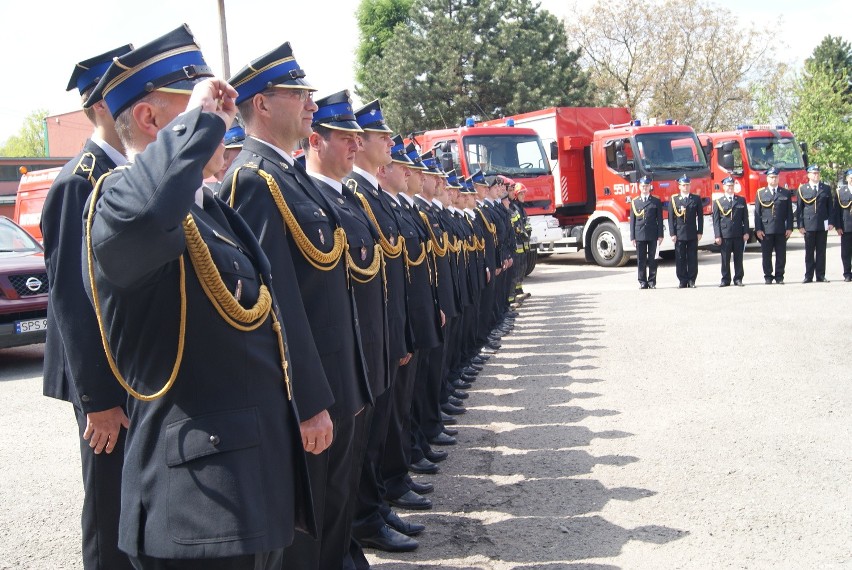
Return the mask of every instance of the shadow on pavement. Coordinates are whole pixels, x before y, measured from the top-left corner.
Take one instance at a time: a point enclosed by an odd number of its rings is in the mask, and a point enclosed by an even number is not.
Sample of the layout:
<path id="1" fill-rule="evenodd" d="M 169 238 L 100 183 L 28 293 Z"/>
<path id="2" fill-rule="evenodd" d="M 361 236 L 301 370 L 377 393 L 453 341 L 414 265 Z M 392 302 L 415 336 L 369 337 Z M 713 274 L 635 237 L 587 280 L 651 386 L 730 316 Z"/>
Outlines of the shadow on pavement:
<path id="1" fill-rule="evenodd" d="M 459 446 L 447 448 L 451 453 L 438 476 L 425 479 L 435 484 L 432 512 L 399 513 L 427 526 L 417 551 L 405 554 L 371 553 L 374 567 L 392 569 L 438 568 L 454 570 L 562 569 L 610 570 L 618 566 L 587 563 L 588 559 L 617 557 L 627 542 L 638 541 L 664 544 L 687 535 L 686 531 L 652 524 L 625 529 L 605 519 L 600 513 L 610 501 L 638 501 L 656 494 L 654 490 L 635 487 L 608 488 L 590 476 L 598 465 L 622 467 L 642 460 L 631 456 L 595 456 L 582 449 L 598 438 L 630 438 L 632 434 L 616 430 L 594 430 L 579 424 L 589 418 L 605 418 L 621 412 L 593 406 L 600 393 L 577 390 L 571 385 L 596 383 L 602 390 L 608 380 L 595 377 L 598 340 L 606 331 L 606 323 L 596 317 L 594 295 L 575 295 L 561 298 L 530 298 L 522 308 L 514 332 L 505 338 L 503 348 L 489 362 L 470 391 L 467 414 L 459 417 Z"/>

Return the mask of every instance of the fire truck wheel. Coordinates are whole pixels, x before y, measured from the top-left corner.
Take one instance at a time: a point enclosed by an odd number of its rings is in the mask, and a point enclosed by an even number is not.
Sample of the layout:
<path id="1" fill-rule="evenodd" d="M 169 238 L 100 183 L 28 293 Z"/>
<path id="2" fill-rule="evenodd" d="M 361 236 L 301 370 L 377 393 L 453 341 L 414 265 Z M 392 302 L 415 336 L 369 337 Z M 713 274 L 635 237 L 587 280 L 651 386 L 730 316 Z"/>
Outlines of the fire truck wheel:
<path id="1" fill-rule="evenodd" d="M 535 268 L 537 261 L 537 255 L 533 252 L 527 254 L 527 264 L 525 274 L 525 276 L 529 276 Z"/>
<path id="2" fill-rule="evenodd" d="M 629 257 L 625 254 L 621 239 L 620 233 L 615 225 L 610 222 L 604 222 L 597 226 L 593 231 L 591 239 L 592 256 L 597 264 L 604 267 L 619 267 L 625 265 Z"/>

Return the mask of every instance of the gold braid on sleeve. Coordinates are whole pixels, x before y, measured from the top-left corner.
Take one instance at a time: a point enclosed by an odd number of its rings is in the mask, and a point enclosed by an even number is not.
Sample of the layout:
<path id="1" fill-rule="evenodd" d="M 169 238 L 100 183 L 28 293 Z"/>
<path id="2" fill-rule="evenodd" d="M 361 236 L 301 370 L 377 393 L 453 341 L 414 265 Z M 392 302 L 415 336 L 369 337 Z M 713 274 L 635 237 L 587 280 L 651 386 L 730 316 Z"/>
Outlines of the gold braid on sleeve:
<path id="1" fill-rule="evenodd" d="M 335 268 L 343 255 L 346 244 L 346 237 L 343 228 L 337 227 L 334 231 L 334 245 L 329 252 L 325 253 L 314 246 L 304 232 L 283 198 L 280 188 L 272 175 L 262 170 L 255 170 L 266 182 L 273 200 L 277 207 L 286 227 L 290 232 L 296 245 L 306 260 L 318 270 L 329 271 Z M 237 175 L 239 171 L 239 167 L 234 173 L 230 201 L 230 205 L 234 208 Z"/>

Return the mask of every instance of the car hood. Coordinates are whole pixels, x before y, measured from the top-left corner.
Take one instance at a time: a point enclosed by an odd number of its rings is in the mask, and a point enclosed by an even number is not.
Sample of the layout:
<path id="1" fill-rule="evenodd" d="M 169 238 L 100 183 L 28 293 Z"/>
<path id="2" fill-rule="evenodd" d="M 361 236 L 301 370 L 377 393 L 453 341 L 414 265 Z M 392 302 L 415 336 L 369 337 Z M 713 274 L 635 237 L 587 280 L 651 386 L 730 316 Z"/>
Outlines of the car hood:
<path id="1" fill-rule="evenodd" d="M 44 253 L 40 252 L 0 252 L 0 272 L 7 273 L 11 271 L 16 273 L 25 272 L 41 272 L 45 271 Z"/>

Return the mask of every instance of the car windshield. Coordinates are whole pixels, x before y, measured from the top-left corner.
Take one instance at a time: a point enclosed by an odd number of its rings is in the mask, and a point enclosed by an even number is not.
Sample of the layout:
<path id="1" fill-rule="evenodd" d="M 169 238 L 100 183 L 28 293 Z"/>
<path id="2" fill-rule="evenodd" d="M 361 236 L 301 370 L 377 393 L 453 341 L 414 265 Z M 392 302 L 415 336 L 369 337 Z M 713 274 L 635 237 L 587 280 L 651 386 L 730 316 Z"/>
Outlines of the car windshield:
<path id="1" fill-rule="evenodd" d="M 703 151 L 696 136 L 693 132 L 663 132 L 659 133 L 640 134 L 635 137 L 640 157 L 644 166 L 647 171 L 662 170 L 682 171 L 687 170 L 698 170 L 707 168 Z"/>
<path id="2" fill-rule="evenodd" d="M 754 170 L 764 170 L 772 166 L 787 170 L 797 170 L 805 168 L 799 147 L 794 138 L 782 138 L 766 137 L 764 138 L 748 138 L 745 142 L 750 167 Z"/>
<path id="3" fill-rule="evenodd" d="M 6 219 L 0 217 L 0 253 L 21 252 L 41 252 L 41 247 L 32 237 L 19 227 Z"/>
<path id="4" fill-rule="evenodd" d="M 550 173 L 549 163 L 542 144 L 540 138 L 534 135 L 508 135 L 474 136 L 464 137 L 464 145 L 468 166 L 471 172 L 481 169 L 485 175 L 492 175 L 503 174 L 513 177 L 532 177 Z"/>

